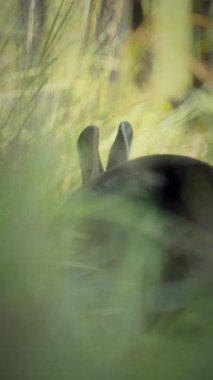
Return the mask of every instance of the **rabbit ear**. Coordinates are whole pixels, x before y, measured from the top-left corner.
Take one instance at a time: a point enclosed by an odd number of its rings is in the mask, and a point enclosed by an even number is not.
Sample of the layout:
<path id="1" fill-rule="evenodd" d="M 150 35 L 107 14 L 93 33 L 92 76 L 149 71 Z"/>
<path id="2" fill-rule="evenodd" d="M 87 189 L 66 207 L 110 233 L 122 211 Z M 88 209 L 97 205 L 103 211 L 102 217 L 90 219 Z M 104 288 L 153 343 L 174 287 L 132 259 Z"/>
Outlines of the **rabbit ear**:
<path id="1" fill-rule="evenodd" d="M 128 160 L 129 155 L 132 142 L 133 135 L 133 131 L 132 127 L 130 123 L 126 121 L 124 121 L 120 123 L 117 135 L 113 144 L 110 151 L 107 165 L 106 169 L 108 170 L 115 166 L 125 162 Z"/>
<path id="2" fill-rule="evenodd" d="M 99 141 L 99 129 L 95 126 L 88 126 L 83 130 L 78 139 L 77 144 L 80 163 L 81 168 L 82 180 L 83 185 L 87 185 L 92 179 L 96 178 L 99 174 L 103 172 L 103 167 L 100 158 L 98 149 Z"/>

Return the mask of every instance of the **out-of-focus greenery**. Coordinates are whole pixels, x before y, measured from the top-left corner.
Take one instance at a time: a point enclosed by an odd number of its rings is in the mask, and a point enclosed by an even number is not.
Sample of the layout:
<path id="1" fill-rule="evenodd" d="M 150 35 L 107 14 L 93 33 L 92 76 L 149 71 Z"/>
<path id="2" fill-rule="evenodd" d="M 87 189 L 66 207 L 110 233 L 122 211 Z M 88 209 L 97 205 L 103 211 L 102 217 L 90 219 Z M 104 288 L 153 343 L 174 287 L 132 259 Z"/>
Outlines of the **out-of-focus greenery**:
<path id="1" fill-rule="evenodd" d="M 81 45 L 85 26 L 85 1 L 72 1 L 50 0 L 48 4 L 47 20 L 41 44 L 36 57 L 37 64 L 27 69 L 23 67 L 24 53 L 21 44 L 21 29 L 18 2 L 7 1 L 1 4 L 0 60 L 0 126 L 1 181 L 0 212 L 0 363 L 2 379 L 123 379 L 212 379 L 212 323 L 211 282 L 198 281 L 194 284 L 184 284 L 183 293 L 189 295 L 187 306 L 182 312 L 163 316 L 149 329 L 149 309 L 153 307 L 156 287 L 159 283 L 162 227 L 159 222 L 164 217 L 145 207 L 138 216 L 132 205 L 121 206 L 122 217 L 111 221 L 110 206 L 101 204 L 68 202 L 70 195 L 80 184 L 80 172 L 77 158 L 76 141 L 81 130 L 88 124 L 98 124 L 101 133 L 100 149 L 104 163 L 116 132 L 115 128 L 121 120 L 129 120 L 133 125 L 135 135 L 132 156 L 166 152 L 186 154 L 211 161 L 213 152 L 212 129 L 212 94 L 204 89 L 192 90 L 188 100 L 176 109 L 171 105 L 170 97 L 182 96 L 178 82 L 181 74 L 189 81 L 186 66 L 189 51 L 191 27 L 181 2 L 177 4 L 175 27 L 169 15 L 171 4 L 164 0 L 159 11 L 155 8 L 154 18 L 141 32 L 141 40 L 152 50 L 156 46 L 157 57 L 151 78 L 141 88 L 134 82 L 132 72 L 140 38 L 140 33 L 132 36 L 122 46 L 119 66 L 120 77 L 117 82 L 108 82 L 109 69 L 104 69 L 96 78 L 90 73 L 96 59 L 93 43 L 82 55 Z M 87 215 L 96 215 L 106 213 L 106 222 L 121 223 L 120 242 L 113 235 L 110 228 L 106 246 L 94 236 L 95 245 L 87 240 L 87 230 L 79 232 L 77 227 Z M 162 297 L 167 298 L 169 290 L 162 288 Z M 186 40 L 182 49 L 183 33 Z M 152 22 L 158 31 L 156 37 Z"/>

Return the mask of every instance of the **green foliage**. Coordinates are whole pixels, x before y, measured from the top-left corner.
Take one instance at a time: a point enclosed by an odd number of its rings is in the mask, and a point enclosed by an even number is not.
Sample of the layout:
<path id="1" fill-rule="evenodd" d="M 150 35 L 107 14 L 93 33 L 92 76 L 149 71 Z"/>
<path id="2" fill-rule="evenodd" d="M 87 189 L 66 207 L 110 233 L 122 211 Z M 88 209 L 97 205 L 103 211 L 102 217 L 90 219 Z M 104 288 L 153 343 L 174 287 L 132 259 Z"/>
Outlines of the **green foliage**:
<path id="1" fill-rule="evenodd" d="M 206 283 L 202 275 L 197 280 L 169 287 L 161 284 L 163 248 L 163 237 L 170 223 L 166 215 L 159 214 L 148 204 L 139 210 L 132 204 L 110 198 L 105 202 L 87 198 L 83 201 L 71 193 L 81 184 L 76 149 L 77 136 L 86 124 L 97 123 L 101 129 L 101 153 L 105 159 L 115 133 L 114 126 L 123 119 L 128 119 L 135 128 L 136 140 L 132 155 L 166 151 L 191 154 L 211 161 L 213 152 L 211 95 L 202 90 L 192 91 L 191 100 L 177 110 L 173 109 L 169 101 L 158 97 L 151 86 L 140 90 L 130 77 L 131 58 L 127 49 L 121 52 L 121 77 L 118 83 L 108 83 L 108 73 L 104 72 L 94 80 L 91 75 L 91 67 L 94 63 L 93 46 L 81 56 L 83 1 L 48 1 L 49 10 L 43 38 L 37 52 L 36 63 L 24 69 L 25 56 L 20 46 L 20 29 L 18 7 L 9 1 L 1 6 L 2 28 L 0 38 L 0 88 L 0 152 L 1 158 L 0 227 L 1 231 L 0 252 L 0 364 L 2 379 L 57 379 L 117 379 L 212 379 L 212 280 L 207 270 Z M 209 256 L 209 245 L 202 236 L 190 244 L 205 247 L 205 254 Z M 187 303 L 178 309 L 179 297 Z M 117 211 L 116 216 L 112 211 L 115 205 Z"/>

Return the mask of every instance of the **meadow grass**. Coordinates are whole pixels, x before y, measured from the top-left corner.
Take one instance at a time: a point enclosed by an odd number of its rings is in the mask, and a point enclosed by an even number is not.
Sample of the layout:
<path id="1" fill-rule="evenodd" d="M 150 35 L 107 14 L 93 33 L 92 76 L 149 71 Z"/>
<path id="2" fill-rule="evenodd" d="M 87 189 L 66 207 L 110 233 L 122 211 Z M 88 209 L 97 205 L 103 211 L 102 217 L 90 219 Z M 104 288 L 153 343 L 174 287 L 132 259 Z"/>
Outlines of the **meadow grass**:
<path id="1" fill-rule="evenodd" d="M 184 282 L 181 289 L 177 286 L 169 288 L 160 284 L 164 238 L 170 222 L 165 214 L 160 214 L 149 204 L 138 210 L 133 204 L 110 198 L 99 202 L 95 199 L 77 200 L 71 196 L 81 183 L 76 144 L 79 133 L 87 124 L 97 124 L 100 128 L 100 152 L 105 163 L 120 120 L 129 120 L 133 125 L 135 135 L 132 156 L 166 152 L 186 154 L 211 161 L 213 152 L 211 94 L 202 90 L 192 91 L 190 99 L 176 110 L 165 96 L 161 98 L 151 82 L 141 89 L 133 82 L 131 69 L 132 65 L 131 46 L 125 45 L 121 53 L 121 76 L 118 83 L 108 83 L 108 68 L 95 79 L 91 75 L 91 67 L 96 59 L 93 44 L 83 56 L 80 47 L 82 42 L 84 1 L 67 2 L 48 2 L 49 10 L 43 38 L 36 58 L 37 64 L 27 69 L 23 68 L 24 53 L 20 45 L 20 22 L 18 10 L 10 1 L 1 6 L 2 29 L 0 47 L 2 57 L 0 65 L 1 101 L 0 114 L 1 193 L 0 289 L 0 366 L 3 379 L 99 379 L 208 379 L 212 378 L 212 281 L 208 273 L 206 283 L 202 276 L 195 281 Z M 202 236 L 195 244 L 204 248 L 207 256 L 212 252 Z M 159 87 L 167 79 L 157 70 Z M 178 308 L 178 301 L 183 302 L 182 295 L 187 306 Z M 174 47 L 166 46 L 169 56 Z M 116 216 L 112 211 L 115 204 L 117 211 Z M 101 236 L 97 236 L 96 225 Z M 172 307 L 172 313 L 166 311 Z"/>

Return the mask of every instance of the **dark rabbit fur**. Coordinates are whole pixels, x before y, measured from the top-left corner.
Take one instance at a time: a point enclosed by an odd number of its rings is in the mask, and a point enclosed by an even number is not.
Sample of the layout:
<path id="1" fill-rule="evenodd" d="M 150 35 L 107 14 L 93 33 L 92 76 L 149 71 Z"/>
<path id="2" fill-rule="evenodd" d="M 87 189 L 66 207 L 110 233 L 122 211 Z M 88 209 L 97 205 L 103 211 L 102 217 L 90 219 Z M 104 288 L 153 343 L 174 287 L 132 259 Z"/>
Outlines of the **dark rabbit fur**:
<path id="1" fill-rule="evenodd" d="M 78 148 L 81 166 L 83 187 L 82 194 L 90 194 L 94 195 L 93 199 L 103 200 L 111 195 L 124 200 L 124 204 L 129 200 L 135 204 L 137 209 L 143 209 L 144 204 L 149 204 L 168 217 L 170 232 L 164 232 L 163 240 L 165 240 L 162 279 L 164 283 L 187 279 L 194 269 L 197 274 L 204 273 L 206 269 L 211 272 L 211 256 L 213 245 L 212 235 L 213 229 L 213 167 L 205 162 L 185 156 L 168 154 L 144 156 L 128 161 L 129 153 L 132 141 L 133 132 L 130 124 L 124 121 L 120 124 L 118 132 L 109 154 L 108 162 L 104 172 L 98 150 L 99 134 L 97 127 L 91 126 L 84 129 L 78 140 Z M 96 222 L 94 215 L 86 219 L 86 226 L 91 234 L 90 239 L 96 243 L 101 235 L 101 243 L 100 250 L 106 245 L 103 240 L 110 239 L 110 234 L 117 235 L 117 241 L 122 242 L 130 232 L 123 232 L 118 223 L 106 222 L 104 212 L 102 217 L 98 217 Z M 118 206 L 114 200 L 110 212 L 116 214 Z M 206 242 L 192 243 L 201 235 Z"/>
<path id="2" fill-rule="evenodd" d="M 119 127 L 118 133 L 110 151 L 106 171 L 103 170 L 98 150 L 99 135 L 97 127 L 92 126 L 85 128 L 79 137 L 78 142 L 78 148 L 81 165 L 82 177 L 83 185 L 96 192 L 104 194 L 120 194 L 132 199 L 143 202 L 144 200 L 149 199 L 162 209 L 167 210 L 213 231 L 212 217 L 213 213 L 213 167 L 206 163 L 196 159 L 180 155 L 158 154 L 140 157 L 136 159 L 128 161 L 129 153 L 132 141 L 133 134 L 131 125 L 127 122 L 122 122 Z"/>

